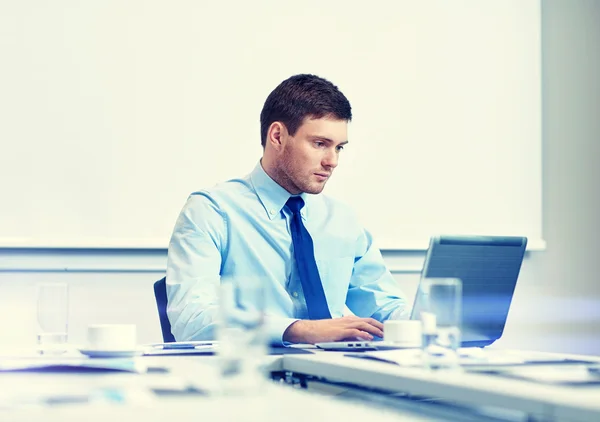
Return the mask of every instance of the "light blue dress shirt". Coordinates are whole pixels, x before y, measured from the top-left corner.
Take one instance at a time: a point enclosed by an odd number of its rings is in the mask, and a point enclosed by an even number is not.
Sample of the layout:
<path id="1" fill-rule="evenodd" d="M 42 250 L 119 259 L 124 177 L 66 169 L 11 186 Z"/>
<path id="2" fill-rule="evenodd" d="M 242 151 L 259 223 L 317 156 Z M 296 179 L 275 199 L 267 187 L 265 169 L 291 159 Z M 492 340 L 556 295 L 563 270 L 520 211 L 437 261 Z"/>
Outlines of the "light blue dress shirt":
<path id="1" fill-rule="evenodd" d="M 260 280 L 266 288 L 265 296 L 266 332 L 271 343 L 281 344 L 284 331 L 297 319 L 308 319 L 307 309 L 295 263 L 290 227 L 291 212 L 284 205 L 291 195 L 267 175 L 259 163 L 247 177 L 228 181 L 211 188 L 191 194 L 181 212 L 175 226 L 168 249 L 167 280 L 168 314 L 173 334 L 178 341 L 214 339 L 217 320 L 219 283 L 225 279 Z M 385 265 L 380 252 L 373 244 L 372 236 L 359 224 L 357 217 L 349 207 L 325 195 L 301 194 L 306 204 L 301 212 L 304 224 L 313 240 L 317 265 L 331 315 L 335 318 L 353 314 L 362 317 L 372 317 L 380 321 L 404 313 L 407 305 L 402 291 Z"/>

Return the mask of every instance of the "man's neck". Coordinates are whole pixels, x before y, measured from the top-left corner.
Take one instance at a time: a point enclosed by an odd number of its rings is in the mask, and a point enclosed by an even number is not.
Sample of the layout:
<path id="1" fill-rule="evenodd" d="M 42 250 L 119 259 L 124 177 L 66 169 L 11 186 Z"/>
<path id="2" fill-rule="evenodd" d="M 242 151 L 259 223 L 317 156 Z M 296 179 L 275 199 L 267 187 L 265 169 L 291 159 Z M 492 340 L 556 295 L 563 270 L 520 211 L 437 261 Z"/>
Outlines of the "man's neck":
<path id="1" fill-rule="evenodd" d="M 286 176 L 279 170 L 277 166 L 263 155 L 262 159 L 260 160 L 260 164 L 263 169 L 268 176 L 292 195 L 297 195 L 303 193 L 291 187 Z"/>

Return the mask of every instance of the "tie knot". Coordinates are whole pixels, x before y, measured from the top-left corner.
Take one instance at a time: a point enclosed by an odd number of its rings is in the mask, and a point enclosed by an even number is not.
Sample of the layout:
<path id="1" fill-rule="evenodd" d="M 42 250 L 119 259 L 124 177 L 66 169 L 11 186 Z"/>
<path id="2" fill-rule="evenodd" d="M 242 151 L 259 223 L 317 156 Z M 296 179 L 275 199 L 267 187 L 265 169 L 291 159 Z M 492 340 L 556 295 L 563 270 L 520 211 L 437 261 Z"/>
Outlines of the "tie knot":
<path id="1" fill-rule="evenodd" d="M 291 196 L 286 203 L 286 204 L 292 213 L 295 214 L 299 213 L 302 208 L 303 208 L 304 204 L 304 200 L 299 196 Z"/>

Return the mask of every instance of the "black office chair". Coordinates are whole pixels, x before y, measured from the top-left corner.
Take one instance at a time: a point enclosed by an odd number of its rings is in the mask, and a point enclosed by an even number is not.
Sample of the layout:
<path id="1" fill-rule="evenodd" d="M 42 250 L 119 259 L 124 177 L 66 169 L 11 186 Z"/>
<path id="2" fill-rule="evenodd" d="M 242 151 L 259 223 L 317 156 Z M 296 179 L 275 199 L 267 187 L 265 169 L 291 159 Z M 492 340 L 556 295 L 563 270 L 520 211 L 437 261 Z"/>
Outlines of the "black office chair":
<path id="1" fill-rule="evenodd" d="M 163 342 L 168 343 L 176 341 L 171 331 L 171 326 L 166 312 L 168 300 L 166 292 L 166 277 L 164 277 L 154 283 L 154 291 L 159 317 L 163 339 Z M 312 351 L 295 348 L 282 347 L 281 345 L 270 345 L 269 354 L 275 355 L 286 354 L 299 354 L 303 353 L 308 354 L 312 353 Z M 205 351 L 200 353 L 205 354 Z"/>
<path id="2" fill-rule="evenodd" d="M 167 315 L 167 305 L 168 301 L 166 289 L 166 276 L 154 283 L 154 291 L 161 328 L 164 343 L 172 342 L 176 341 L 171 331 L 171 327 L 170 322 Z"/>

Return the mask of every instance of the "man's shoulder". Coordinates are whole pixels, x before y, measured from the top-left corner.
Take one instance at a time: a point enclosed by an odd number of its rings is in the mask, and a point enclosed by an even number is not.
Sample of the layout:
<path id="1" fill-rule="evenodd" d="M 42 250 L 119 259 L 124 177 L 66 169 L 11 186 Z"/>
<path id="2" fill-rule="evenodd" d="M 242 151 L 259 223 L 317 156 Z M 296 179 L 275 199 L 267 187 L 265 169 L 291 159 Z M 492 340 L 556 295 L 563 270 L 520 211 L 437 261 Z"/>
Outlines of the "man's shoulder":
<path id="1" fill-rule="evenodd" d="M 213 186 L 195 191 L 190 194 L 189 200 L 194 201 L 208 201 L 217 205 L 225 203 L 239 197 L 240 194 L 244 194 L 251 191 L 251 186 L 248 178 L 240 178 L 238 179 L 233 179 L 221 182 Z"/>

